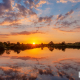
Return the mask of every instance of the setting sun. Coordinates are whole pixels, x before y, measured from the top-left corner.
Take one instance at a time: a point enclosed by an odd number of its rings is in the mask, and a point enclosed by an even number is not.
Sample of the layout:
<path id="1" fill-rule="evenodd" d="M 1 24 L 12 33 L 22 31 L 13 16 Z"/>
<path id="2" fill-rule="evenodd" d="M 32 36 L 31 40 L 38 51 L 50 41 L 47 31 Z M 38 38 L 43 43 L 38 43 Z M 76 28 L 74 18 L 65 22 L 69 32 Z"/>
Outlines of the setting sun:
<path id="1" fill-rule="evenodd" d="M 33 45 L 35 45 L 35 42 L 33 42 Z"/>

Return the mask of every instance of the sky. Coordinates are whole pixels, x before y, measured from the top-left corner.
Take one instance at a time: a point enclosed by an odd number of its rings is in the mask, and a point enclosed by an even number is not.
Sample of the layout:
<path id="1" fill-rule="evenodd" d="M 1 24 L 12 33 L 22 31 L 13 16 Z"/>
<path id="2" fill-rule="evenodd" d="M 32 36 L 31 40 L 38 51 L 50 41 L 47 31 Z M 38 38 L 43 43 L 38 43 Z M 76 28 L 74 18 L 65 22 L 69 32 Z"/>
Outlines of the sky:
<path id="1" fill-rule="evenodd" d="M 36 44 L 43 43 L 49 43 L 51 41 L 55 42 L 53 43 L 58 43 L 64 41 L 67 43 L 80 42 L 80 0 L 0 0 L 0 40 L 1 42 L 5 42 L 9 41 L 13 43 L 19 42 L 22 43 L 31 43 L 35 42 Z"/>

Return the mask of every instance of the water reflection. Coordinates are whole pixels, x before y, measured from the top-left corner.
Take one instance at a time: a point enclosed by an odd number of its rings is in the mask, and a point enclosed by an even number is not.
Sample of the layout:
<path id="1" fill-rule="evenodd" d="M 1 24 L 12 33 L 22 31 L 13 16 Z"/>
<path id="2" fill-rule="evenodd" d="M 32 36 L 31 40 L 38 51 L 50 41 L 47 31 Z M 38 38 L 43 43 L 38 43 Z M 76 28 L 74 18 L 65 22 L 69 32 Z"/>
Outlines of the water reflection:
<path id="1" fill-rule="evenodd" d="M 18 53 L 16 54 L 19 54 L 21 50 L 15 50 L 13 51 Z"/>
<path id="2" fill-rule="evenodd" d="M 32 70 L 31 68 L 28 68 L 31 66 L 27 65 L 29 66 L 26 65 L 24 68 L 24 64 L 21 68 L 21 66 L 12 66 L 4 67 L 0 67 L 0 75 L 3 75 L 1 76 L 0 76 L 0 80 L 6 80 L 4 79 L 9 80 L 15 80 L 13 79 L 20 80 L 37 80 L 35 79 L 40 80 L 45 80 L 43 79 L 48 80 L 48 79 L 53 80 L 79 80 L 77 76 L 77 73 L 76 73 L 79 69 L 80 71 L 80 69 L 77 65 L 77 67 L 72 66 L 74 65 L 67 64 L 60 62 L 62 64 L 55 63 L 55 66 L 54 66 L 53 67 L 52 69 L 52 67 L 52 66 L 45 66 L 43 65 L 44 66 L 37 65 L 33 66 Z M 53 68 L 54 68 L 55 67 L 55 68 L 56 70 L 53 69 Z M 27 67 L 28 69 L 26 72 Z M 25 73 L 24 70 L 23 69 L 25 69 Z"/>
<path id="3" fill-rule="evenodd" d="M 3 54 L 5 50 L 1 50 L 0 53 L 1 56 Z"/>
<path id="4" fill-rule="evenodd" d="M 66 48 L 64 47 L 56 47 L 54 48 L 60 50 L 65 51 Z"/>
<path id="5" fill-rule="evenodd" d="M 60 49 L 56 49 L 54 48 L 51 47 L 47 48 L 42 48 L 42 51 L 41 48 L 34 49 L 22 51 L 19 51 L 19 54 L 17 54 L 17 51 L 8 50 L 4 51 L 2 55 L 0 57 L 0 80 L 79 80 L 78 75 L 79 70 L 80 72 L 80 50 L 74 49 L 66 49 L 65 53 L 64 51 L 63 53 L 64 49 L 62 52 L 62 49 L 58 50 Z M 64 53 L 66 54 L 63 54 Z"/>
<path id="6" fill-rule="evenodd" d="M 10 54 L 11 50 L 6 50 L 6 54 Z"/>
<path id="7" fill-rule="evenodd" d="M 55 49 L 62 50 L 64 53 L 66 49 L 65 47 L 47 47 L 52 53 L 54 50 Z M 7 49 L 5 50 L 0 50 L 0 55 L 2 55 L 6 50 L 7 55 L 8 53 L 9 55 L 11 50 Z M 25 50 L 21 50 L 15 49 L 17 50 L 12 50 L 18 54 L 22 51 L 26 51 Z M 41 47 L 41 51 L 42 50 L 46 47 Z M 79 49 L 77 48 L 70 48 L 73 49 Z M 33 50 L 31 49 L 25 49 L 28 50 Z"/>
<path id="8" fill-rule="evenodd" d="M 41 49 L 42 51 L 44 47 L 42 45 Z"/>
<path id="9" fill-rule="evenodd" d="M 54 50 L 54 47 L 48 47 L 49 50 L 52 51 Z"/>

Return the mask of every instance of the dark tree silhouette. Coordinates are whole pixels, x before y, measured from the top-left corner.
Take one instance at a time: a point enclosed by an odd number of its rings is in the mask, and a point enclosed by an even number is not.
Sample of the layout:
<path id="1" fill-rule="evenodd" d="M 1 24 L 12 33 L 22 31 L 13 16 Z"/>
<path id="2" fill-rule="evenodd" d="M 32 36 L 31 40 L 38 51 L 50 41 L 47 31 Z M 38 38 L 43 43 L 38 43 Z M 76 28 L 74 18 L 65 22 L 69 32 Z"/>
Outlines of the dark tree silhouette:
<path id="1" fill-rule="evenodd" d="M 20 45 L 19 41 L 18 43 L 17 41 L 17 45 Z"/>
<path id="2" fill-rule="evenodd" d="M 65 41 L 64 41 L 60 44 L 65 45 Z"/>
<path id="3" fill-rule="evenodd" d="M 51 42 L 49 42 L 49 45 L 53 45 L 54 44 L 51 40 Z"/>

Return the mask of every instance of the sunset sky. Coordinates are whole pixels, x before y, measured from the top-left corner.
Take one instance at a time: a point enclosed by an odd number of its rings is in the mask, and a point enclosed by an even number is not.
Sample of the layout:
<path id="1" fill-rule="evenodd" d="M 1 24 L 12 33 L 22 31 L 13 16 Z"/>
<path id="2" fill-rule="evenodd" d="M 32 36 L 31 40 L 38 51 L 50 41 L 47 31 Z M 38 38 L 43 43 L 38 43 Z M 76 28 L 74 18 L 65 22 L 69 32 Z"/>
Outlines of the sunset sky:
<path id="1" fill-rule="evenodd" d="M 51 41 L 55 42 L 53 43 L 58 43 L 63 41 L 68 42 L 80 42 L 80 0 L 0 0 L 0 41 L 5 42 L 3 41 L 8 41 L 16 43 L 16 42 L 25 43 L 32 43 L 34 42 L 38 44 L 39 43 L 49 43 Z"/>

